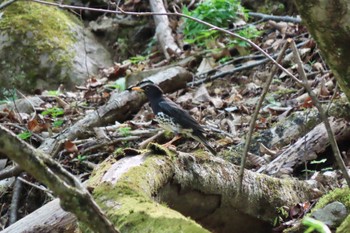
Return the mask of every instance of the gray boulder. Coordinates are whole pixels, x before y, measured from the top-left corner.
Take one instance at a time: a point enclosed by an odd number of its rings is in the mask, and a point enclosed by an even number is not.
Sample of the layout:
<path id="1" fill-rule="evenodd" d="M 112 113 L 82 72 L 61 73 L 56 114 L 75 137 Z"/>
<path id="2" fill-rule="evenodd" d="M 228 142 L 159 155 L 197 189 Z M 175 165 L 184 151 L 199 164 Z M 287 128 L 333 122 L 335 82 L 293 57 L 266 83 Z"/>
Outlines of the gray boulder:
<path id="1" fill-rule="evenodd" d="M 26 92 L 32 92 L 35 88 L 46 89 L 56 89 L 62 83 L 67 89 L 72 89 L 75 84 L 80 84 L 90 76 L 98 71 L 99 68 L 112 66 L 113 62 L 109 53 L 97 40 L 91 32 L 87 31 L 79 20 L 68 12 L 55 7 L 43 5 L 38 3 L 21 1 L 11 5 L 4 10 L 0 20 L 0 96 L 5 91 L 12 88 L 17 88 Z"/>

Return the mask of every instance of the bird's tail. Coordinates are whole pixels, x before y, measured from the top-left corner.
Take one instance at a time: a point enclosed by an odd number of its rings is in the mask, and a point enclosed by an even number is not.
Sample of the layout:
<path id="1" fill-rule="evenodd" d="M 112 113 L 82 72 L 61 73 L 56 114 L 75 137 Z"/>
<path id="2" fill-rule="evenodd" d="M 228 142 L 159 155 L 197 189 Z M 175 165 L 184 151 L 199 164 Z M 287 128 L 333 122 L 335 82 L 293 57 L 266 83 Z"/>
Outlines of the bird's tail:
<path id="1" fill-rule="evenodd" d="M 193 132 L 193 134 L 191 136 L 196 140 L 203 144 L 213 155 L 216 155 L 217 153 L 208 143 L 205 137 L 201 132 L 196 132 L 198 133 Z"/>

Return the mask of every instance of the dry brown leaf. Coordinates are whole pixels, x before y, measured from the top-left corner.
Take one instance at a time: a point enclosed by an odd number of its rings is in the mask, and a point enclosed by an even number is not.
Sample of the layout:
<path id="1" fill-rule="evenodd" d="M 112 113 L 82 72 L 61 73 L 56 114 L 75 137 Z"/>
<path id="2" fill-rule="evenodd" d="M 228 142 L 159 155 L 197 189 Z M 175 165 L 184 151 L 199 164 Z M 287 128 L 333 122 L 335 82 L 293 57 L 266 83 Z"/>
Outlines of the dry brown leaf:
<path id="1" fill-rule="evenodd" d="M 223 100 L 219 97 L 212 97 L 211 96 L 210 101 L 214 106 L 216 109 L 220 109 L 222 108 L 224 104 Z"/>
<path id="2" fill-rule="evenodd" d="M 251 162 L 254 166 L 258 167 L 262 167 L 260 166 L 266 165 L 266 161 L 261 157 L 251 153 L 249 153 L 248 152 L 247 157 L 250 163 Z"/>
<path id="3" fill-rule="evenodd" d="M 11 120 L 9 121 L 20 123 L 21 121 L 18 114 L 15 112 L 6 108 L 4 109 L 3 110 L 3 111 L 6 115 L 7 113 L 7 119 Z"/>
<path id="4" fill-rule="evenodd" d="M 314 106 L 312 100 L 310 96 L 308 96 L 304 101 L 302 105 L 301 106 L 301 107 L 308 108 L 312 108 Z"/>
<path id="5" fill-rule="evenodd" d="M 325 97 L 331 96 L 330 95 L 330 93 L 327 87 L 326 86 L 326 82 L 324 78 L 322 78 L 321 81 L 320 86 L 321 84 L 320 94 L 319 92 L 320 96 Z"/>
<path id="6" fill-rule="evenodd" d="M 69 140 L 66 140 L 64 144 L 64 149 L 69 152 L 71 153 L 75 153 L 78 152 L 78 148 L 77 148 L 76 144 Z"/>
<path id="7" fill-rule="evenodd" d="M 176 102 L 181 104 L 182 103 L 188 102 L 192 100 L 193 96 L 192 93 L 188 92 L 187 92 L 183 95 L 179 96 L 176 100 Z"/>
<path id="8" fill-rule="evenodd" d="M 254 83 L 252 82 L 249 83 L 245 85 L 245 88 L 246 89 L 242 90 L 241 94 L 244 95 L 255 95 L 261 92 L 262 88 Z"/>
<path id="9" fill-rule="evenodd" d="M 312 66 L 314 69 L 320 72 L 324 72 L 324 70 L 323 65 L 319 62 L 315 62 Z"/>
<path id="10" fill-rule="evenodd" d="M 259 144 L 259 150 L 261 154 L 267 154 L 272 156 L 276 156 L 279 151 L 277 150 L 272 150 L 266 147 L 264 144 L 260 143 Z"/>
<path id="11" fill-rule="evenodd" d="M 40 131 L 40 129 L 38 121 L 35 119 L 31 119 L 33 120 L 29 120 L 27 124 L 27 127 L 30 131 L 35 132 L 36 132 L 36 133 Z"/>
<path id="12" fill-rule="evenodd" d="M 215 60 L 212 58 L 206 57 L 204 58 L 203 58 L 197 70 L 197 71 L 196 75 L 200 75 L 209 71 L 213 70 L 215 66 Z"/>
<path id="13" fill-rule="evenodd" d="M 211 97 L 210 96 L 205 85 L 203 83 L 197 90 L 194 95 L 193 101 L 194 100 L 198 102 L 209 102 Z"/>

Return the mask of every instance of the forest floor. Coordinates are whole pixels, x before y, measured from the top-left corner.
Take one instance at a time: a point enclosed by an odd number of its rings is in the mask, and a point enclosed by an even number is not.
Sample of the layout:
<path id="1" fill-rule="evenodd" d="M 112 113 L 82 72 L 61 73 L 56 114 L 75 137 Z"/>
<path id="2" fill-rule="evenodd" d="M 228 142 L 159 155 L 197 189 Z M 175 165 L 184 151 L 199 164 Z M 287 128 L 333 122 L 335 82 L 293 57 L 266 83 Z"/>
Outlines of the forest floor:
<path id="1" fill-rule="evenodd" d="M 163 64 L 178 63 L 190 57 L 196 57 L 196 63 L 186 63 L 185 68 L 193 73 L 193 79 L 186 88 L 166 95 L 187 110 L 201 124 L 205 127 L 210 145 L 217 151 L 219 156 L 238 165 L 241 161 L 232 155 L 232 151 L 243 145 L 255 107 L 261 95 L 267 78 L 271 75 L 272 63 L 257 51 L 248 46 L 238 49 L 217 48 L 206 51 L 198 47 L 193 48 L 188 52 Z M 62 132 L 84 117 L 107 103 L 112 93 L 128 91 L 125 81 L 126 76 L 162 67 L 163 55 L 159 54 L 151 57 L 139 57 L 138 61 L 132 59 L 103 70 L 87 80 L 85 84 L 76 87 L 75 91 L 66 91 L 62 85 L 58 90 L 43 90 L 36 97 L 42 100 L 29 106 L 15 105 L 14 110 L 6 106 L 17 102 L 13 100 L 4 100 L 0 109 L 0 123 L 8 128 L 25 141 L 37 148 L 47 138 Z M 66 140 L 64 147 L 55 158 L 63 167 L 83 181 L 88 179 L 93 169 L 102 161 L 111 156 L 121 158 L 128 155 L 132 149 L 140 149 L 152 137 L 159 132 L 159 128 L 153 120 L 153 115 L 149 105 L 145 104 L 140 110 L 125 121 L 92 129 L 87 138 L 78 138 L 74 140 Z M 314 41 L 303 26 L 297 23 L 264 21 L 256 25 L 261 35 L 252 41 L 272 56 L 276 56 L 281 50 L 287 39 L 293 39 L 298 47 L 310 85 L 323 103 L 328 103 L 340 97 L 341 93 L 336 87 L 335 79 L 323 59 Z M 311 100 L 304 90 L 285 73 L 278 70 L 273 79 L 255 125 L 255 132 L 262 132 L 296 112 L 315 108 Z M 25 180 L 20 193 L 18 213 L 19 217 L 23 217 L 47 202 L 49 198 L 40 185 L 29 174 L 21 173 L 21 180 Z M 249 168 L 255 171 L 275 158 L 290 146 L 291 144 L 271 148 L 261 143 L 259 151 L 252 152 L 249 161 Z M 1 208 L 0 230 L 8 224 L 14 188 L 2 193 L 0 198 Z M 183 138 L 174 143 L 173 150 L 192 152 L 203 146 L 188 138 Z M 290 47 L 286 52 L 281 64 L 296 77 L 300 77 Z M 6 156 L 0 156 L 0 170 L 13 166 Z M 160 144 L 172 138 L 172 134 L 166 133 L 152 139 Z M 17 95 L 25 101 L 33 96 Z M 332 169 L 332 163 L 326 166 L 318 169 Z M 2 179 L 12 177 L 11 175 L 1 174 Z"/>

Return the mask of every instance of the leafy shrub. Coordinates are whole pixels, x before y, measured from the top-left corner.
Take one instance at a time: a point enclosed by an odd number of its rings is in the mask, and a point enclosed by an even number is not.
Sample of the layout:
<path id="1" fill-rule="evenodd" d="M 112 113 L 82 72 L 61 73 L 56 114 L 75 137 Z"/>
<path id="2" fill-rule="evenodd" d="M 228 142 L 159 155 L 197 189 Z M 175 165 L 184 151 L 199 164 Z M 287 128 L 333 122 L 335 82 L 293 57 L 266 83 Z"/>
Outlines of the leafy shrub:
<path id="1" fill-rule="evenodd" d="M 229 24 L 234 22 L 240 18 L 247 20 L 248 18 L 247 10 L 243 7 L 241 5 L 239 0 L 205 0 L 192 11 L 189 11 L 185 6 L 182 13 L 212 24 L 218 27 L 227 28 Z M 185 19 L 184 25 L 184 29 L 185 41 L 188 43 L 194 43 L 198 45 L 203 46 L 207 45 L 210 41 L 218 38 L 220 34 L 217 31 L 208 29 L 208 26 L 201 24 L 190 19 Z M 237 32 L 242 36 L 246 38 L 253 38 L 257 37 L 260 33 L 253 25 L 249 25 L 249 26 Z M 248 45 L 246 43 L 236 39 L 228 41 L 230 46 L 237 45 L 243 46 L 244 47 Z"/>

